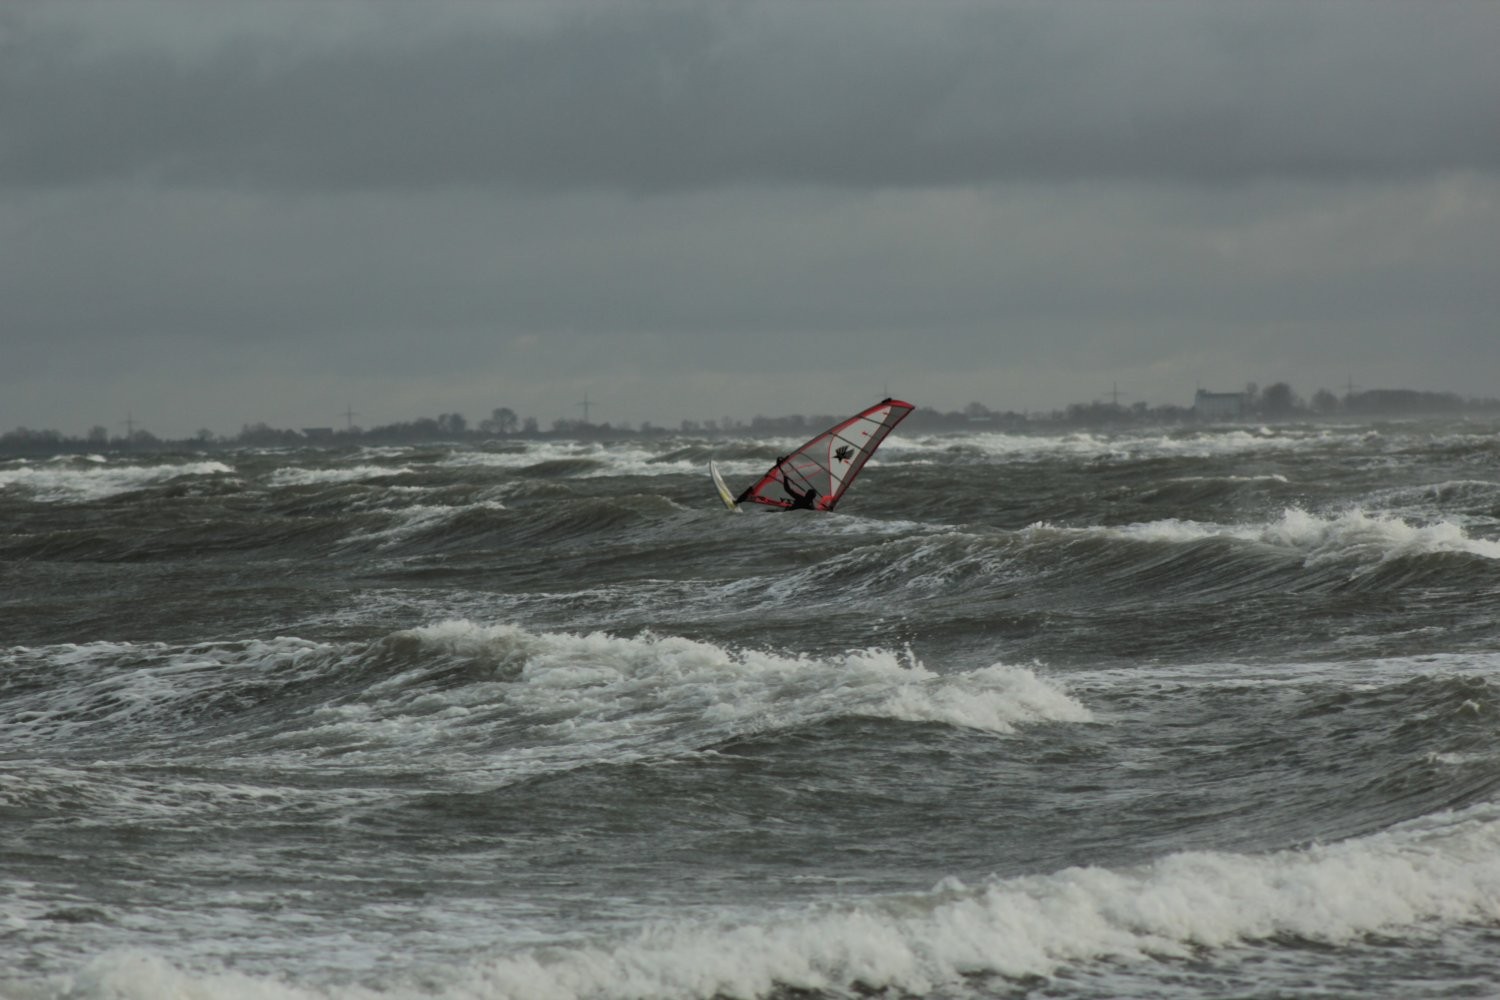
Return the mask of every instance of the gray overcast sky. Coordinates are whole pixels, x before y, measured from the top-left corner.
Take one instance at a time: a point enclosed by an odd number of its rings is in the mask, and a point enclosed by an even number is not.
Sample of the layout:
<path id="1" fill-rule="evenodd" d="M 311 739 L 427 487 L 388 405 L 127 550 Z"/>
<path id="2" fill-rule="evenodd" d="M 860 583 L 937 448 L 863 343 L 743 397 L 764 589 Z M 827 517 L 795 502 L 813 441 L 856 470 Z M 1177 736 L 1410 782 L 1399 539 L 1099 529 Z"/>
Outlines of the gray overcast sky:
<path id="1" fill-rule="evenodd" d="M 1500 395 L 1500 3 L 1466 2 L 874 2 L 286 2 L 41 1 L 0 6 L 0 427 L 52 427 L 72 434 L 132 416 L 158 435 L 237 431 L 243 422 L 331 426 L 348 403 L 367 425 L 459 410 L 475 422 L 502 405 L 550 424 L 594 400 L 593 419 L 632 423 L 848 412 L 889 391 L 924 406 L 1039 409 L 1102 397 L 1115 382 L 1129 402 L 1189 404 L 1193 390 L 1288 380 L 1301 395 L 1346 383 Z"/>

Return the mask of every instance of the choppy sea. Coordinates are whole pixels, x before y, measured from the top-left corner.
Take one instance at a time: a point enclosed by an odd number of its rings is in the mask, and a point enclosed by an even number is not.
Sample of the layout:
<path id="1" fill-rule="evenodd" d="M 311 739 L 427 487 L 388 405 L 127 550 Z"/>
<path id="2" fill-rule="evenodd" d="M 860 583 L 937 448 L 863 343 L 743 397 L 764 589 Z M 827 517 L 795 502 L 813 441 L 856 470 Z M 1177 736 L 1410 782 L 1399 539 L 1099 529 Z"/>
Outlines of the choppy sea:
<path id="1" fill-rule="evenodd" d="M 22 1000 L 578 1000 L 582 998 L 1489 997 L 1500 995 L 1500 431 L 1494 423 L 1403 423 L 932 436 L 897 429 L 834 514 L 725 511 L 706 474 L 712 456 L 738 489 L 798 441 L 748 438 L 100 455 L 0 461 L 0 996 Z"/>

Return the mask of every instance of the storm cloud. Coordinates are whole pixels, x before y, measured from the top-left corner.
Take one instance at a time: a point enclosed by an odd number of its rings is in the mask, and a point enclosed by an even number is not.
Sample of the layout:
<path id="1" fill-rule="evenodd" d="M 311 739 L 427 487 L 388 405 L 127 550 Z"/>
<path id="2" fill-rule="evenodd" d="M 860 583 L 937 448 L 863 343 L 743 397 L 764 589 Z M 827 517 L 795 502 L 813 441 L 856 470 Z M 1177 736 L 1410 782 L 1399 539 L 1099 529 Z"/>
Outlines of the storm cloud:
<path id="1" fill-rule="evenodd" d="M 589 390 L 613 419 L 665 421 L 763 409 L 837 411 L 886 386 L 946 408 L 976 397 L 995 407 L 1062 405 L 1123 378 L 1142 400 L 1185 399 L 1194 383 L 1356 378 L 1486 394 L 1497 350 L 1494 264 L 1500 236 L 1500 12 L 1493 4 L 907 3 L 260 5 L 126 2 L 13 7 L 0 16 L 0 331 L 8 342 L 0 422 L 67 426 L 105 418 L 66 409 L 88 399 L 118 410 L 159 399 L 170 431 L 211 420 L 193 407 L 231 402 L 234 419 L 309 422 L 324 394 L 362 396 L 381 419 L 505 404 L 550 420 Z"/>
<path id="2" fill-rule="evenodd" d="M 419 189 L 448 186 L 597 187 L 657 193 L 734 184 L 900 187 L 1078 179 L 1239 182 L 1261 178 L 1366 179 L 1450 170 L 1494 170 L 1500 163 L 1500 68 L 1493 10 L 1457 5 L 1229 4 L 861 5 L 563 5 L 543 23 L 514 24 L 470 10 L 408 32 L 367 30 L 306 39 L 246 30 L 183 52 L 141 41 L 117 51 L 89 46 L 75 29 L 13 27 L 0 73 L 6 126 L 0 174 L 6 184 L 52 186 L 124 177 L 167 184 L 246 185 L 294 190 Z"/>

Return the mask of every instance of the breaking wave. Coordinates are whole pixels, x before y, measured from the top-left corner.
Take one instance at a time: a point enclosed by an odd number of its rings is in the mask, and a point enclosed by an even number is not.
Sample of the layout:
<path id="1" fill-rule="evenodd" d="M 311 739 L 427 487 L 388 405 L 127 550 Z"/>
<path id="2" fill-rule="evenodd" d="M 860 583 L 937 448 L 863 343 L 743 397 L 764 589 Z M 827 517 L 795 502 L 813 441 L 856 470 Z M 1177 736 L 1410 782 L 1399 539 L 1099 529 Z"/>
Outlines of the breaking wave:
<path id="1" fill-rule="evenodd" d="M 999 664 L 947 675 L 932 672 L 911 656 L 875 648 L 819 657 L 733 649 L 673 636 L 549 633 L 456 620 L 392 634 L 373 643 L 316 643 L 294 638 L 175 647 L 164 644 L 101 643 L 6 650 L 2 657 L 12 710 L 0 726 L 0 737 L 11 747 L 108 744 L 125 728 L 146 736 L 136 747 L 178 753 L 185 726 L 194 727 L 222 753 L 226 743 L 297 747 L 297 759 L 331 758 L 358 749 L 367 763 L 384 755 L 395 765 L 416 748 L 485 749 L 502 754 L 481 768 L 490 777 L 578 763 L 696 750 L 735 736 L 815 725 L 836 717 L 931 723 L 1008 735 L 1029 723 L 1088 721 L 1092 715 L 1060 686 L 1029 669 Z"/>
<path id="2" fill-rule="evenodd" d="M 1038 523 L 1027 530 L 1034 534 L 1111 537 L 1136 541 L 1171 543 L 1193 543 L 1214 538 L 1255 543 L 1299 554 L 1308 567 L 1331 561 L 1379 562 L 1402 557 L 1457 553 L 1493 560 L 1500 559 L 1500 541 L 1472 537 L 1462 525 L 1446 520 L 1416 525 L 1394 515 L 1367 513 L 1359 508 L 1324 515 L 1289 507 L 1274 521 L 1251 525 L 1221 525 L 1171 519 L 1112 527 L 1067 528 Z"/>
<path id="3" fill-rule="evenodd" d="M 928 892 L 869 898 L 806 910 L 754 915 L 730 913 L 667 922 L 611 940 L 577 941 L 471 957 L 428 972 L 420 981 L 387 981 L 377 989 L 351 985 L 306 988 L 234 973 L 190 973 L 147 953 L 106 954 L 55 987 L 31 996 L 77 1000 L 152 1000 L 165 995 L 278 1000 L 433 997 L 469 1000 L 562 1000 L 652 998 L 671 1000 L 798 995 L 833 998 L 889 991 L 902 995 L 988 996 L 987 977 L 1021 980 L 1106 969 L 1107 975 L 1129 979 L 1132 964 L 1202 958 L 1205 949 L 1232 963 L 1239 947 L 1270 939 L 1338 946 L 1371 934 L 1425 934 L 1427 926 L 1500 923 L 1500 806 L 1486 805 L 1428 817 L 1376 834 L 1332 844 L 1260 854 L 1183 851 L 1131 869 L 1075 868 L 972 885 L 948 878 Z"/>
<path id="4" fill-rule="evenodd" d="M 234 474 L 235 469 L 219 461 L 201 461 L 176 464 L 143 465 L 114 465 L 91 460 L 89 465 L 66 464 L 24 465 L 0 470 L 0 490 L 13 489 L 37 501 L 50 502 L 66 502 L 96 500 L 150 487 L 181 478 Z"/>
<path id="5" fill-rule="evenodd" d="M 410 475 L 414 470 L 408 466 L 390 467 L 370 465 L 330 468 L 315 468 L 287 467 L 275 470 L 268 479 L 272 487 L 334 484 L 363 481 Z"/>

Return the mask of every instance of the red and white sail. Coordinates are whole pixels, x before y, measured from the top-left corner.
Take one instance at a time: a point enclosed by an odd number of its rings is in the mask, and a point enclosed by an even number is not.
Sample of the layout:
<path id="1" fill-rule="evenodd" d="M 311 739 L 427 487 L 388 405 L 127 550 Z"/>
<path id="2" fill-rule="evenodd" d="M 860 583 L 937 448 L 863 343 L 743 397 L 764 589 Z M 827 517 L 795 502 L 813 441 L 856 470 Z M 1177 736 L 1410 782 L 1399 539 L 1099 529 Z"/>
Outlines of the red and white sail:
<path id="1" fill-rule="evenodd" d="M 915 408 L 912 404 L 887 398 L 814 437 L 782 459 L 737 498 L 737 502 L 753 502 L 781 508 L 793 507 L 789 486 L 800 495 L 812 489 L 816 493 L 815 509 L 832 510 L 883 440 Z"/>

